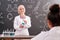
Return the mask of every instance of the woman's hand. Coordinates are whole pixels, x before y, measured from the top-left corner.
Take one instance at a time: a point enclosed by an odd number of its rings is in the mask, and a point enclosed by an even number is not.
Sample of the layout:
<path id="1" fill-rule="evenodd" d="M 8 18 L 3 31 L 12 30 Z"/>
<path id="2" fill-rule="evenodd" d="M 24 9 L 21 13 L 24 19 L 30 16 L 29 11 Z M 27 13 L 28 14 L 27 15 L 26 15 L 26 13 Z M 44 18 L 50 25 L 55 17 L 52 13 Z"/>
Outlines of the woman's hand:
<path id="1" fill-rule="evenodd" d="M 20 23 L 20 28 L 24 28 L 25 27 L 21 24 Z"/>
<path id="2" fill-rule="evenodd" d="M 27 24 L 27 21 L 26 20 L 22 20 L 25 21 L 23 22 Z"/>

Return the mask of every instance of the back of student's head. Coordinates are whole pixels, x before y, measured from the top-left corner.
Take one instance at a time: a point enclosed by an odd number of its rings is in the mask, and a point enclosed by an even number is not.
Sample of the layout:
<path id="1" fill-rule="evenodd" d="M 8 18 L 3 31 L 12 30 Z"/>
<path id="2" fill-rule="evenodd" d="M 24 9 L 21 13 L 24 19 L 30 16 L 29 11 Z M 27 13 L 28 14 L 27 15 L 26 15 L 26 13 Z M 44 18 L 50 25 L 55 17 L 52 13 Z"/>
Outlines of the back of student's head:
<path id="1" fill-rule="evenodd" d="M 48 14 L 47 19 L 52 23 L 53 27 L 56 26 L 60 26 L 60 14 L 59 10 L 60 12 L 59 4 L 55 4 L 53 5 L 49 8 L 50 12 Z"/>

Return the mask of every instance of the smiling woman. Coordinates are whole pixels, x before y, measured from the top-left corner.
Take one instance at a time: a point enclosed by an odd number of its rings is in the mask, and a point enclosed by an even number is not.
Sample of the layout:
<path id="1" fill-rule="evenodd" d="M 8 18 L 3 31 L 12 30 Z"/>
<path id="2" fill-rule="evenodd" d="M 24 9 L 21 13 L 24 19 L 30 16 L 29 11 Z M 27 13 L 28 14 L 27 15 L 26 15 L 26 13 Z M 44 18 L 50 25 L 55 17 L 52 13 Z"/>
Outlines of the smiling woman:
<path id="1" fill-rule="evenodd" d="M 25 9 L 24 5 L 19 5 L 18 8 L 18 13 L 19 15 L 15 17 L 14 22 L 14 28 L 16 31 L 15 30 L 15 35 L 29 35 L 28 28 L 32 27 L 31 26 L 31 20 L 29 16 L 25 15 Z M 20 32 L 20 33 L 19 34 L 19 32 Z"/>

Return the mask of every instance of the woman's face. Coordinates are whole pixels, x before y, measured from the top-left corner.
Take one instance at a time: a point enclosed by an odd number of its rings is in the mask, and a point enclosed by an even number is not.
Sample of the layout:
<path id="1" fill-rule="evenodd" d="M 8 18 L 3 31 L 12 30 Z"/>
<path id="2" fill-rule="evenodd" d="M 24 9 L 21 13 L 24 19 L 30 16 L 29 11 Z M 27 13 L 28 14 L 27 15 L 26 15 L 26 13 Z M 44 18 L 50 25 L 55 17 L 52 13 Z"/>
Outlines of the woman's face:
<path id="1" fill-rule="evenodd" d="M 18 8 L 18 13 L 21 14 L 25 14 L 25 9 L 24 5 L 20 5 Z"/>

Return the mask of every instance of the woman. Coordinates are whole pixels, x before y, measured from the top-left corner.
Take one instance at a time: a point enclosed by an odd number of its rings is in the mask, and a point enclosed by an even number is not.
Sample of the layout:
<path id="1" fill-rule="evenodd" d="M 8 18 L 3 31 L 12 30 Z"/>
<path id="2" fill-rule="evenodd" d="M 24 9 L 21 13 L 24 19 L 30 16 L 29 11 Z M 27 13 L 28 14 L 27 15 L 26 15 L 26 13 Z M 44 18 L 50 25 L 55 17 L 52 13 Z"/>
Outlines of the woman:
<path id="1" fill-rule="evenodd" d="M 19 15 L 15 17 L 14 22 L 14 28 L 16 31 L 15 30 L 15 35 L 29 35 L 28 28 L 32 27 L 31 26 L 31 20 L 29 16 L 25 15 L 26 10 L 25 9 L 24 5 L 19 5 L 18 8 L 18 13 Z"/>
<path id="2" fill-rule="evenodd" d="M 60 11 L 59 13 L 60 9 L 60 8 L 58 4 L 55 4 L 53 5 L 49 8 L 50 11 L 47 16 L 48 28 L 49 26 L 50 30 L 46 32 L 41 32 L 40 34 L 30 40 L 60 40 Z"/>

